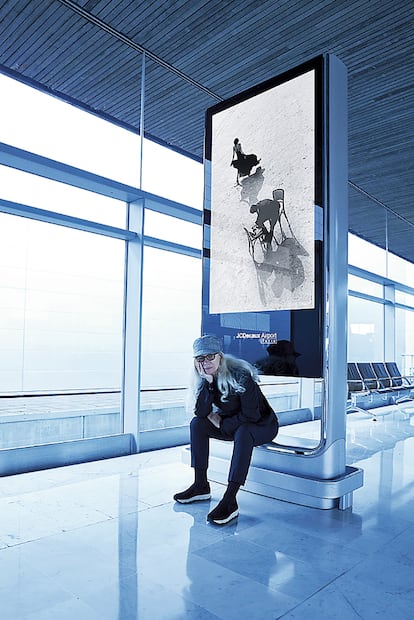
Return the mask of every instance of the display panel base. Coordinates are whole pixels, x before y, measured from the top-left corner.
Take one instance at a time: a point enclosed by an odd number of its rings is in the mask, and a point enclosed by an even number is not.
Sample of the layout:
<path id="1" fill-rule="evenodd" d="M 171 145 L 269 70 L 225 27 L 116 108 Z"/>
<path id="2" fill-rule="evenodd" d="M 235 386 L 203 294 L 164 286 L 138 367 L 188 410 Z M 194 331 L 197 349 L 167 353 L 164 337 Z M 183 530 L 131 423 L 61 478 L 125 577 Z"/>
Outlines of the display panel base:
<path id="1" fill-rule="evenodd" d="M 250 468 L 247 480 L 243 490 L 264 496 L 304 506 L 321 509 L 335 509 L 344 510 L 352 507 L 353 499 L 353 491 L 363 486 L 363 470 L 356 467 L 346 466 L 345 473 L 341 476 L 327 480 L 306 477 L 296 474 L 275 471 L 258 467 L 253 464 Z M 229 460 L 220 456 L 210 455 L 208 475 L 210 480 L 218 483 L 227 484 Z M 190 448 L 186 447 L 182 453 L 182 460 L 189 465 L 191 459 Z M 257 450 L 261 451 L 266 450 L 266 446 L 260 446 Z M 269 459 L 273 454 L 269 453 Z"/>

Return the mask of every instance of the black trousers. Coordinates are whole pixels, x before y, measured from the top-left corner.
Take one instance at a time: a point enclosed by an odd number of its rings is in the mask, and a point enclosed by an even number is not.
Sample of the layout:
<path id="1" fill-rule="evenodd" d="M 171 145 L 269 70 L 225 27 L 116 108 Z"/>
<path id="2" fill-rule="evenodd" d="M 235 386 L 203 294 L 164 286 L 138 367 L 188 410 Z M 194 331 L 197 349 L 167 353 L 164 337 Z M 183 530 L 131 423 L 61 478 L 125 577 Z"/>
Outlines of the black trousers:
<path id="1" fill-rule="evenodd" d="M 194 417 L 190 424 L 191 452 L 191 467 L 207 470 L 209 457 L 209 439 L 212 438 L 234 442 L 233 451 L 230 466 L 228 480 L 239 484 L 244 485 L 248 472 L 254 447 L 271 442 L 277 434 L 278 430 L 278 423 L 276 417 L 270 424 L 261 426 L 253 423 L 247 423 L 243 424 L 237 428 L 232 437 L 223 434 L 221 430 L 212 424 L 208 418 Z"/>

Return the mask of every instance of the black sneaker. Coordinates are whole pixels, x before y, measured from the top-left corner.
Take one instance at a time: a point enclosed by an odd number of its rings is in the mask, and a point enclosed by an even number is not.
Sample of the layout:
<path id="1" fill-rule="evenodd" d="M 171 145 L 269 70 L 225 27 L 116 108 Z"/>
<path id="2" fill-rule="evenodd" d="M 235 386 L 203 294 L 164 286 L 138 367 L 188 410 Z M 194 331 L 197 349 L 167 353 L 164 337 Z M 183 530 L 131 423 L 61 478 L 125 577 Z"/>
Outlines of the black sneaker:
<path id="1" fill-rule="evenodd" d="M 216 524 L 222 525 L 227 523 L 238 516 L 239 513 L 237 501 L 235 499 L 229 502 L 222 499 L 219 503 L 207 516 L 207 520 Z"/>
<path id="2" fill-rule="evenodd" d="M 197 501 L 207 500 L 211 498 L 210 487 L 208 483 L 204 486 L 197 486 L 195 483 L 186 490 L 182 492 L 175 494 L 173 498 L 176 501 L 182 503 L 189 503 Z"/>

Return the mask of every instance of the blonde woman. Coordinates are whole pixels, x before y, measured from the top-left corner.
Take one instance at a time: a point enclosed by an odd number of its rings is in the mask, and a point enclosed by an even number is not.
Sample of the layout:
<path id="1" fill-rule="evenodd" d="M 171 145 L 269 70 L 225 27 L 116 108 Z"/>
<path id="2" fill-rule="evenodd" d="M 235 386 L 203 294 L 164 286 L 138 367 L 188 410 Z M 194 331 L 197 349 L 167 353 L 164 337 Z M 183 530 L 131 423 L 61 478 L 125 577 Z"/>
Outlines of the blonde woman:
<path id="1" fill-rule="evenodd" d="M 196 339 L 193 345 L 194 363 L 194 378 L 190 393 L 192 397 L 192 412 L 194 416 L 190 424 L 191 452 L 191 465 L 194 469 L 195 475 L 194 483 L 186 490 L 173 496 L 177 502 L 186 503 L 210 499 L 211 495 L 207 475 L 210 437 L 234 442 L 233 451 L 228 478 L 228 485 L 223 497 L 219 503 L 207 516 L 208 521 L 221 525 L 227 523 L 239 515 L 236 496 L 240 486 L 244 485 L 248 472 L 254 447 L 272 441 L 278 432 L 278 421 L 276 415 L 257 384 L 257 370 L 245 361 L 223 353 L 221 342 L 215 335 L 207 335 Z"/>

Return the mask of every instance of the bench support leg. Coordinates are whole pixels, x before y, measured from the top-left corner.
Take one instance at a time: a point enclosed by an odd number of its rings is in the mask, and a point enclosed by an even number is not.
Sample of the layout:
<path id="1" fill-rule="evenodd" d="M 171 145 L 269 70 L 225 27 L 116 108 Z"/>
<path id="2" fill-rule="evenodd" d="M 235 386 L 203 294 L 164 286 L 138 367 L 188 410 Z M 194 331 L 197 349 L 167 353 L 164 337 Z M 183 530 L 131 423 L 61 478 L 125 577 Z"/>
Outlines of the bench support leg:
<path id="1" fill-rule="evenodd" d="M 345 510 L 349 508 L 352 508 L 353 502 L 353 493 L 352 491 L 340 497 L 339 498 L 339 502 L 338 509 L 341 510 Z"/>

